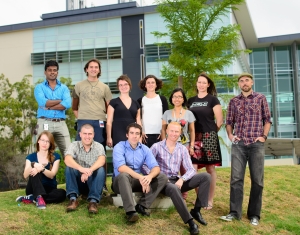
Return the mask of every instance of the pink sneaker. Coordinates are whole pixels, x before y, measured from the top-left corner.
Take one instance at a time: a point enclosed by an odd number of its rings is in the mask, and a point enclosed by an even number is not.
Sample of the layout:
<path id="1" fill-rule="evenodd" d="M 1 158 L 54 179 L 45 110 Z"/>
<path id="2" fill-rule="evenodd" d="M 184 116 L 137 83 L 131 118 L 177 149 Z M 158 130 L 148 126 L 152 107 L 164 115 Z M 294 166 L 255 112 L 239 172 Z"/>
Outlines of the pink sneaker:
<path id="1" fill-rule="evenodd" d="M 38 196 L 36 199 L 36 205 L 38 209 L 46 209 L 46 204 L 42 196 Z"/>

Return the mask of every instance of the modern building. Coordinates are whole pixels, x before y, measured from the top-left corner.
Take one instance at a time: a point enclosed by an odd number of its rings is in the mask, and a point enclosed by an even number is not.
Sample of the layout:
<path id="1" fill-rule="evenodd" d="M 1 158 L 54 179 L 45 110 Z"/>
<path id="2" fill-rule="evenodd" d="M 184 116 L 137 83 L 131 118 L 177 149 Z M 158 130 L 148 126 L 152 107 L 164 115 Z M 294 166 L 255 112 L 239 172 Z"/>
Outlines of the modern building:
<path id="1" fill-rule="evenodd" d="M 86 0 L 66 0 L 66 10 L 69 10 L 82 9 L 86 7 Z"/>
<path id="2" fill-rule="evenodd" d="M 142 91 L 137 87 L 138 81 L 147 74 L 154 74 L 161 77 L 160 71 L 164 62 L 158 62 L 157 58 L 168 58 L 168 52 L 165 48 L 158 46 L 156 42 L 171 42 L 168 37 L 158 39 L 151 32 L 156 31 L 167 32 L 165 24 L 160 16 L 155 10 L 156 6 L 148 6 L 140 7 L 138 3 L 129 1 L 124 3 L 47 14 L 43 14 L 41 21 L 4 26 L 0 26 L 0 71 L 13 82 L 21 80 L 24 75 L 32 73 L 32 83 L 43 77 L 43 64 L 50 59 L 56 59 L 60 65 L 59 76 L 71 77 L 74 84 L 86 78 L 83 69 L 86 62 L 91 58 L 98 58 L 102 64 L 102 73 L 101 80 L 109 85 L 113 93 L 117 95 L 116 79 L 122 74 L 126 74 L 131 78 L 134 86 L 130 95 L 136 99 L 142 95 Z M 254 73 L 254 90 L 265 94 L 270 105 L 273 119 L 273 124 L 269 137 L 273 137 L 268 143 L 267 159 L 282 158 L 281 155 L 300 156 L 300 151 L 297 147 L 295 138 L 300 137 L 300 102 L 299 98 L 300 86 L 299 82 L 300 56 L 300 34 L 263 38 L 256 37 L 246 2 L 214 25 L 216 29 L 224 25 L 237 23 L 241 25 L 241 39 L 239 44 L 240 48 L 253 50 L 250 55 L 242 55 L 224 70 L 227 75 L 236 75 L 245 71 Z M 230 165 L 230 155 L 227 149 L 223 146 L 223 166 Z M 239 90 L 225 90 L 220 91 L 232 94 L 237 94 Z M 279 153 L 277 147 L 284 142 L 288 145 L 286 151 L 282 145 Z M 226 134 L 222 132 L 221 137 L 229 144 Z M 286 162 L 290 159 L 282 159 Z"/>

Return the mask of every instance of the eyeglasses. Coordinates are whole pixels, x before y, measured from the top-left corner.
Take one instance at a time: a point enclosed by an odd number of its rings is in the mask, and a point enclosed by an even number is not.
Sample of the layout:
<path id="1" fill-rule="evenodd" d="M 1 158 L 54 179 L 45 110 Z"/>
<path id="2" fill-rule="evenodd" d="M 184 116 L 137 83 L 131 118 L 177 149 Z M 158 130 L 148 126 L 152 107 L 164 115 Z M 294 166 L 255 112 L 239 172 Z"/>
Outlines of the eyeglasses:
<path id="1" fill-rule="evenodd" d="M 49 144 L 50 144 L 50 141 L 42 139 L 38 140 L 42 142 L 44 143 Z"/>
<path id="2" fill-rule="evenodd" d="M 119 84 L 119 87 L 124 87 L 130 85 L 127 83 L 125 84 Z"/>
<path id="3" fill-rule="evenodd" d="M 180 96 L 173 96 L 172 99 L 182 99 L 184 97 Z"/>

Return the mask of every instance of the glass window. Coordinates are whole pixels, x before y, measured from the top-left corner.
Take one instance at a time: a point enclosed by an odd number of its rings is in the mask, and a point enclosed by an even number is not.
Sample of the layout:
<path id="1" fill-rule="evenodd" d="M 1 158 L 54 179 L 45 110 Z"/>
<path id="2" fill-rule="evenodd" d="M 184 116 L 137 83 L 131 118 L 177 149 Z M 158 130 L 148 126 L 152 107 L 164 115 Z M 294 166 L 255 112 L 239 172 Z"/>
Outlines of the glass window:
<path id="1" fill-rule="evenodd" d="M 58 51 L 63 50 L 68 50 L 69 48 L 69 41 L 67 40 L 63 40 L 65 41 L 58 41 L 58 49 L 57 47 Z"/>
<path id="2" fill-rule="evenodd" d="M 83 61 L 87 61 L 95 57 L 94 50 L 95 49 L 87 49 L 89 50 L 84 50 L 82 51 L 83 57 Z"/>
<path id="3" fill-rule="evenodd" d="M 94 47 L 94 39 L 88 38 L 90 39 L 83 39 L 82 42 L 82 48 L 85 49 L 93 49 Z"/>
<path id="4" fill-rule="evenodd" d="M 31 56 L 31 64 L 33 65 L 44 64 L 44 53 L 32 53 Z"/>
<path id="5" fill-rule="evenodd" d="M 122 51 L 120 47 L 111 47 L 109 48 L 108 49 L 108 59 L 115 59 L 122 58 Z"/>
<path id="6" fill-rule="evenodd" d="M 107 53 L 107 48 L 97 48 L 99 49 L 95 49 L 95 57 L 100 60 L 103 60 L 108 58 Z"/>
<path id="7" fill-rule="evenodd" d="M 56 60 L 56 52 L 49 52 L 45 53 L 45 61 L 54 60 Z"/>
<path id="8" fill-rule="evenodd" d="M 266 93 L 270 93 L 271 91 L 271 84 L 269 79 L 255 79 L 254 85 L 255 89 L 253 89 L 257 92 Z"/>
<path id="9" fill-rule="evenodd" d="M 61 51 L 57 52 L 57 59 L 58 63 L 69 63 L 69 51 Z"/>
<path id="10" fill-rule="evenodd" d="M 70 51 L 70 62 L 76 62 L 81 61 L 81 50 L 73 50 L 75 51 Z"/>
<path id="11" fill-rule="evenodd" d="M 279 64 L 280 63 L 286 64 L 290 64 L 291 62 L 290 47 L 288 46 L 277 46 L 279 47 L 274 47 L 274 62 Z"/>
<path id="12" fill-rule="evenodd" d="M 71 40 L 70 43 L 70 50 L 79 49 L 81 49 L 81 40 Z"/>

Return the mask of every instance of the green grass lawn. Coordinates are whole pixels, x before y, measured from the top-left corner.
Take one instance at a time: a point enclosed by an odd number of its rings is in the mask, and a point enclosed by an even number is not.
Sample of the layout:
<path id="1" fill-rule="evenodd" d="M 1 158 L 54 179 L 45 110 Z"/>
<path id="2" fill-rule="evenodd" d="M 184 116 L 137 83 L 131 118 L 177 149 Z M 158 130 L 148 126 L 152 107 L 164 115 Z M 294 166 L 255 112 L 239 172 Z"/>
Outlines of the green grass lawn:
<path id="1" fill-rule="evenodd" d="M 67 201 L 61 204 L 53 205 L 49 204 L 45 210 L 39 210 L 33 205 L 28 205 L 15 202 L 16 197 L 20 195 L 24 195 L 24 190 L 16 190 L 14 191 L 4 192 L 0 193 L 0 234 L 125 234 L 143 234 L 147 235 L 178 234 L 189 234 L 188 226 L 184 224 L 174 208 L 165 211 L 161 210 L 152 210 L 150 217 L 140 217 L 140 220 L 134 224 L 129 224 L 126 222 L 124 210 L 114 207 L 107 198 L 104 198 L 99 205 L 99 213 L 96 215 L 89 215 L 87 209 L 87 202 L 80 200 L 80 205 L 77 211 L 70 213 L 65 212 Z M 217 187 L 213 209 L 209 211 L 201 210 L 202 214 L 208 223 L 208 226 L 203 226 L 199 224 L 201 234 L 283 234 L 300 234 L 300 166 L 279 166 L 275 167 L 265 167 L 265 186 L 263 196 L 263 205 L 260 224 L 255 227 L 249 224 L 246 213 L 249 196 L 250 180 L 249 171 L 246 172 L 245 181 L 245 192 L 243 208 L 243 216 L 240 221 L 228 222 L 219 220 L 219 217 L 228 213 L 229 207 L 229 194 L 230 168 L 221 168 L 217 169 Z M 192 203 L 195 199 L 195 191 L 190 191 L 187 202 L 189 210 L 193 207 Z M 111 183 L 111 177 L 107 180 Z M 62 185 L 59 187 L 66 187 Z"/>

